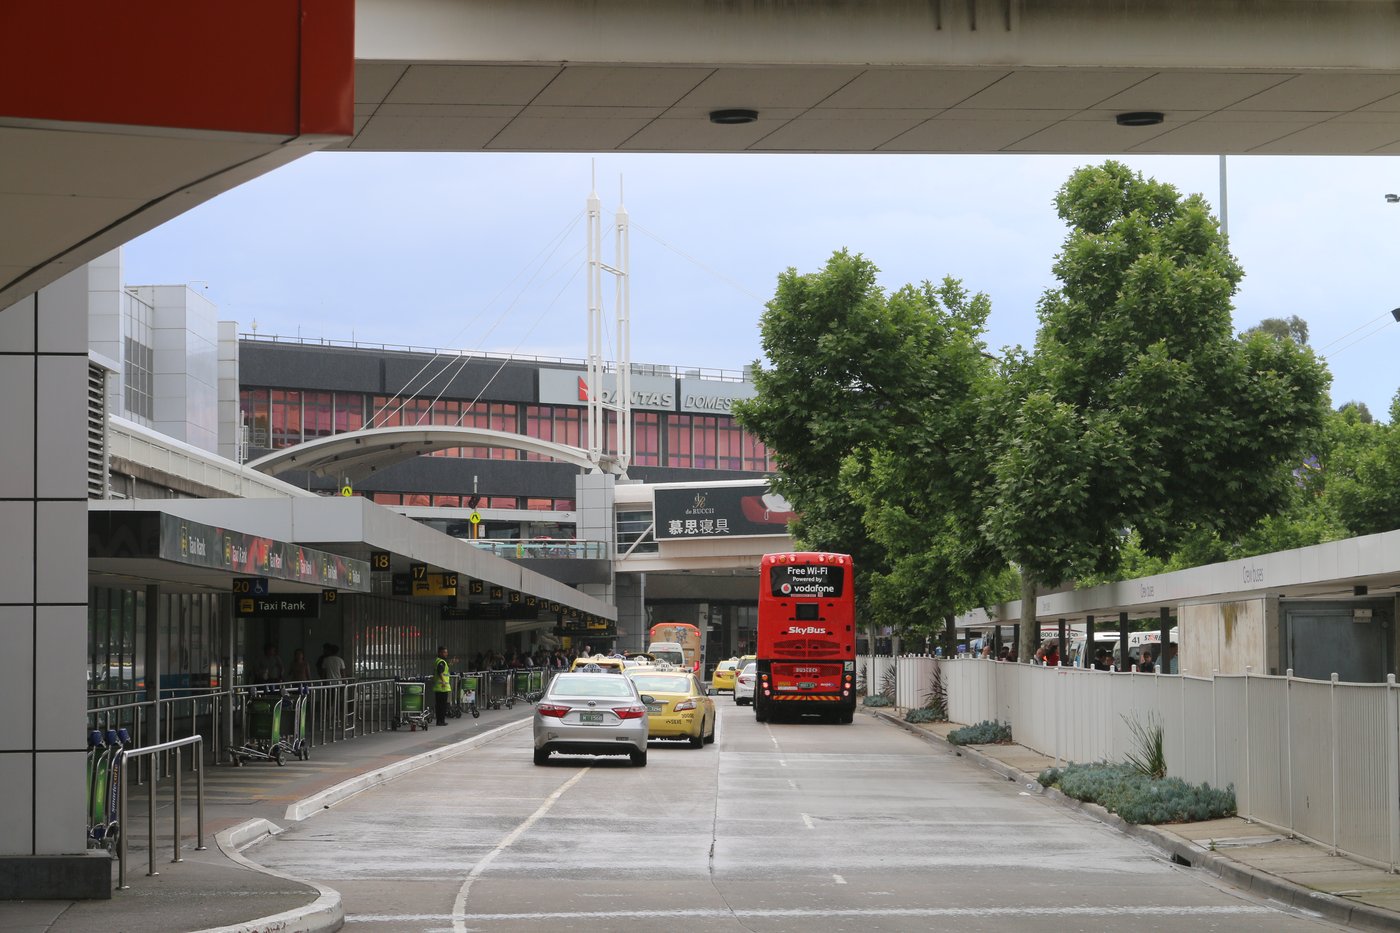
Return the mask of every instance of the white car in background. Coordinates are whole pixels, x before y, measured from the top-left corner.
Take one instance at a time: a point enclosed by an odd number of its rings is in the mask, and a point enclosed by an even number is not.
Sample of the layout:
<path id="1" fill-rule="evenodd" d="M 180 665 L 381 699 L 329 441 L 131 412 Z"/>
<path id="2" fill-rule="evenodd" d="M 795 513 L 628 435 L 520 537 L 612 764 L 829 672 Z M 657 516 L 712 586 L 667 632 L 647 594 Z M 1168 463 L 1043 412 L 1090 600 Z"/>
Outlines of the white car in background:
<path id="1" fill-rule="evenodd" d="M 740 671 L 736 678 L 733 693 L 736 705 L 752 705 L 755 691 L 755 686 L 757 678 L 755 662 L 748 662 Z"/>

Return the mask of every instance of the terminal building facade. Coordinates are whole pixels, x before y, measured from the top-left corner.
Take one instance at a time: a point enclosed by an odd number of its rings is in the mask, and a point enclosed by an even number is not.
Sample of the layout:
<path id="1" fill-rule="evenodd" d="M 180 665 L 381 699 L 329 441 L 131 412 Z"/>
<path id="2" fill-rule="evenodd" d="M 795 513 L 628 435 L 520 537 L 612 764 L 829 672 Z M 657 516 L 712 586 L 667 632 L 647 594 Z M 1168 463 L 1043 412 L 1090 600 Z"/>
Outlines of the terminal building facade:
<path id="1" fill-rule="evenodd" d="M 251 681 L 267 645 L 286 669 L 299 648 L 313 664 L 328 643 L 337 645 L 355 673 L 368 677 L 415 676 L 427 669 L 438 643 L 462 657 L 567 646 L 643 648 L 650 623 L 687 620 L 708 631 L 711 660 L 745 648 L 753 637 L 758 538 L 717 558 L 713 547 L 657 542 L 651 488 L 765 488 L 771 456 L 729 413 L 733 402 L 754 393 L 745 373 L 635 365 L 632 380 L 634 455 L 626 477 L 606 476 L 506 442 L 402 453 L 363 478 L 297 468 L 266 476 L 244 464 L 339 434 L 415 426 L 474 428 L 581 449 L 588 445 L 584 363 L 240 335 L 197 290 L 182 286 L 113 286 L 122 279 L 119 251 L 90 264 L 86 284 L 90 342 L 90 500 L 87 680 L 90 692 L 139 692 L 151 678 L 170 688 L 218 687 Z M 404 599 L 389 576 L 362 572 L 374 542 L 314 542 L 322 552 L 361 561 L 362 585 L 305 617 L 238 616 L 229 583 L 237 576 L 266 575 L 257 568 L 203 567 L 198 582 L 182 578 L 197 560 L 186 553 L 160 553 L 164 540 L 134 552 L 130 539 L 165 533 L 188 544 L 210 538 L 231 554 L 307 544 L 276 538 L 286 521 L 242 518 L 317 506 L 403 515 L 397 534 L 419 535 L 426 548 L 468 543 L 472 557 L 543 582 L 544 589 L 580 594 L 573 607 L 554 597 L 537 604 L 529 588 L 472 576 L 482 591 L 452 608 L 446 599 Z M 759 529 L 775 547 L 787 547 L 784 525 Z M 283 581 L 300 592 L 315 589 L 323 581 Z M 190 567 L 149 564 L 172 556 Z"/>

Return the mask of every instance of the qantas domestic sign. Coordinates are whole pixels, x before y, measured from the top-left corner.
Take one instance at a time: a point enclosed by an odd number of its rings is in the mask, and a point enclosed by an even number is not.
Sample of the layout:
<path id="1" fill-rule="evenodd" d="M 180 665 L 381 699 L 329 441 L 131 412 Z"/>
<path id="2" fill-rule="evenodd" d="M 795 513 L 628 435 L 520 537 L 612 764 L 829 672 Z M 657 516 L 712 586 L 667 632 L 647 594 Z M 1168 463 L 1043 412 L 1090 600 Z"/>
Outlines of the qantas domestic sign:
<path id="1" fill-rule="evenodd" d="M 645 410 L 672 411 L 714 414 L 728 414 L 735 401 L 753 397 L 756 391 L 752 383 L 703 379 L 688 377 L 679 379 L 655 375 L 633 374 L 630 381 L 632 407 Z M 588 403 L 590 391 L 586 373 L 576 370 L 540 369 L 538 401 L 547 404 L 578 405 Z M 617 379 L 615 374 L 605 374 L 602 379 L 601 400 L 606 404 L 615 404 L 617 399 Z"/>

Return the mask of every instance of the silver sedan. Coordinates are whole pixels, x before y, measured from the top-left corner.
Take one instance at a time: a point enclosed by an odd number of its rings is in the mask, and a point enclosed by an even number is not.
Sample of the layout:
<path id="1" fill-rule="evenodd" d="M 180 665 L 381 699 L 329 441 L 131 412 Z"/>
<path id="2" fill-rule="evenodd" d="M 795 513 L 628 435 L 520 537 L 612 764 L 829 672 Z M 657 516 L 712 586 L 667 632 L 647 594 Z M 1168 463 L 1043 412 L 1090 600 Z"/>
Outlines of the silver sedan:
<path id="1" fill-rule="evenodd" d="M 545 765 L 552 752 L 604 755 L 628 754 L 634 766 L 646 766 L 649 731 L 647 709 L 631 679 L 615 674 L 568 672 L 557 675 L 536 705 L 533 720 L 534 764 Z"/>

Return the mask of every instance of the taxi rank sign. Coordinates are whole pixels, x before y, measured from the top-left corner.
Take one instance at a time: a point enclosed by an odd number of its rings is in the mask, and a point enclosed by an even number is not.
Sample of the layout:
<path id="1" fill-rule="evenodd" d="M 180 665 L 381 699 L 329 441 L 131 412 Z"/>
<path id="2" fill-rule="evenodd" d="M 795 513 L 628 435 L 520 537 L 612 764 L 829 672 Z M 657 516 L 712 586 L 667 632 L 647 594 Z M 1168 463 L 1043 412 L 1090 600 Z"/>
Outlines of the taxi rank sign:
<path id="1" fill-rule="evenodd" d="M 773 597 L 818 598 L 841 597 L 844 586 L 845 567 L 830 565 L 779 565 L 771 567 L 770 576 Z"/>
<path id="2" fill-rule="evenodd" d="M 235 596 L 235 615 L 244 618 L 264 618 L 271 617 L 294 618 L 319 618 L 320 594 L 286 594 L 263 596 Z"/>

